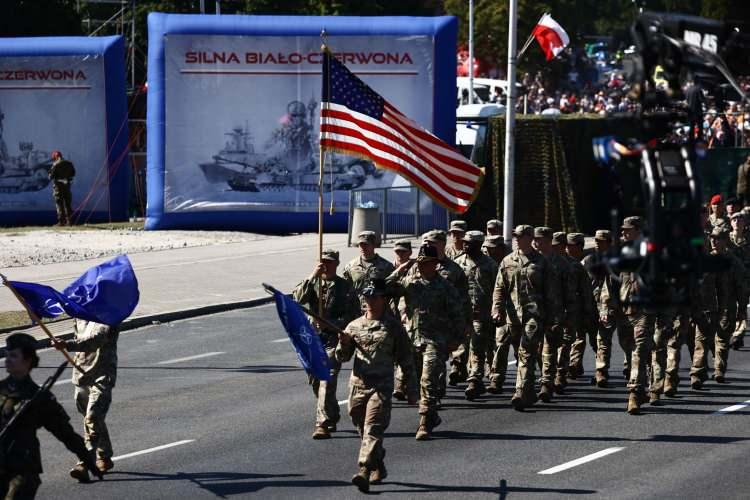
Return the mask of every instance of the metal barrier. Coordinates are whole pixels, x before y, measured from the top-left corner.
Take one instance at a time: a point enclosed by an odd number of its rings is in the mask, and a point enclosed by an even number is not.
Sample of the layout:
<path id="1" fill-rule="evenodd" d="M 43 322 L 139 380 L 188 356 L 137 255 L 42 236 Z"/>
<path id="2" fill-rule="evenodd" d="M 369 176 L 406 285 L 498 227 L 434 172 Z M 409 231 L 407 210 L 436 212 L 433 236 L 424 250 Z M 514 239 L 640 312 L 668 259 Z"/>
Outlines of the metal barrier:
<path id="1" fill-rule="evenodd" d="M 367 208 L 378 208 L 381 226 L 381 239 L 384 243 L 390 236 L 405 237 L 411 236 L 416 237 L 428 230 L 435 229 L 447 229 L 449 218 L 448 211 L 434 202 L 417 188 L 412 186 L 401 187 L 379 188 L 351 190 L 349 194 L 348 225 L 348 246 L 351 246 L 354 209 L 358 207 Z"/>

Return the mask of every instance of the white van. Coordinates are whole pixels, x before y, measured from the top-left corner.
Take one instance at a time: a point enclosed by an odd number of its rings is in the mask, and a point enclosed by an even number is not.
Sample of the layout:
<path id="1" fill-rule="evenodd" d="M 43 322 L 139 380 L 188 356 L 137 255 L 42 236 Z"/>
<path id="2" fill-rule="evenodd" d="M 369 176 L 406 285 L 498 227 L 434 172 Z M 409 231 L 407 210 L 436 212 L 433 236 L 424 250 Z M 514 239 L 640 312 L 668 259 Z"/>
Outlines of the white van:
<path id="1" fill-rule="evenodd" d="M 466 157 L 478 164 L 485 164 L 484 153 L 484 149 L 488 127 L 488 118 L 492 116 L 503 115 L 506 109 L 504 105 L 494 104 L 472 104 L 458 107 L 456 111 L 456 136 L 455 143 L 458 150 Z"/>

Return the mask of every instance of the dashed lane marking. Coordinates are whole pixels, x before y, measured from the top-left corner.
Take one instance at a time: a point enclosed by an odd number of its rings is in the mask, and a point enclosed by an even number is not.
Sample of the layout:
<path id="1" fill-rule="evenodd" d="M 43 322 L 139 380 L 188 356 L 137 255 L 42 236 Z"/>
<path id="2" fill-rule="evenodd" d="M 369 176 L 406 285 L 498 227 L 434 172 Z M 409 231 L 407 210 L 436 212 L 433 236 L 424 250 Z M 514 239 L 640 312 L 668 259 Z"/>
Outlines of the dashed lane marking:
<path id="1" fill-rule="evenodd" d="M 538 474 L 547 475 L 553 474 L 590 462 L 603 457 L 623 450 L 625 447 L 612 447 L 600 451 L 551 468 L 540 471 Z"/>
<path id="2" fill-rule="evenodd" d="M 126 454 L 111 458 L 114 461 L 116 461 L 158 451 L 194 442 L 195 440 L 189 439 L 191 440 L 183 440 L 147 449 Z"/>
<path id="3" fill-rule="evenodd" d="M 287 342 L 290 340 L 287 336 L 287 338 L 283 338 L 270 341 L 273 343 L 280 343 Z"/>
<path id="4" fill-rule="evenodd" d="M 210 353 L 205 353 L 192 356 L 185 357 L 162 361 L 157 363 L 158 365 L 162 365 L 178 363 L 198 359 L 214 356 L 218 355 L 225 354 L 225 352 L 208 352 Z"/>
<path id="5" fill-rule="evenodd" d="M 725 414 L 730 413 L 747 408 L 750 404 L 750 400 L 748 400 L 748 401 L 727 407 L 717 411 L 716 414 Z"/>

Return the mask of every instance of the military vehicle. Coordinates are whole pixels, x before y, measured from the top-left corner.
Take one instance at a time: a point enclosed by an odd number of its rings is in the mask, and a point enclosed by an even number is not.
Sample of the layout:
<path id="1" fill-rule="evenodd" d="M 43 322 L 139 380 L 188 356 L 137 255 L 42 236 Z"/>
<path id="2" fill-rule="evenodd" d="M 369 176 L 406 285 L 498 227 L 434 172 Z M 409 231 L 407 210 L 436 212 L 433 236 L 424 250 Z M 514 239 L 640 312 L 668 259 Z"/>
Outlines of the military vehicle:
<path id="1" fill-rule="evenodd" d="M 14 193 L 40 191 L 48 186 L 50 182 L 48 175 L 52 162 L 49 152 L 34 150 L 33 143 L 29 142 L 19 142 L 20 155 L 8 157 L 4 160 L 0 160 L 0 193 Z"/>

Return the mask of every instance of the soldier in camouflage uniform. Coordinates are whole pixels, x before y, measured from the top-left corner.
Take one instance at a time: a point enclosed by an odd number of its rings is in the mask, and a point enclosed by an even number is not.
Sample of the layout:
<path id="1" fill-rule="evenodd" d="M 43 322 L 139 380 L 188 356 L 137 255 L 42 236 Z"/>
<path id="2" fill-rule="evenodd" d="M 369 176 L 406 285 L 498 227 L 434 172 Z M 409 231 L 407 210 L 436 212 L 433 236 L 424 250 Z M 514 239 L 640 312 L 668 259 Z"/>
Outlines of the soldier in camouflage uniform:
<path id="1" fill-rule="evenodd" d="M 351 480 L 363 492 L 369 491 L 369 485 L 380 483 L 388 475 L 384 464 L 385 450 L 383 446 L 384 434 L 390 422 L 391 408 L 391 395 L 394 389 L 393 367 L 396 363 L 404 373 L 411 373 L 414 369 L 410 342 L 402 323 L 388 312 L 385 281 L 377 279 L 363 289 L 366 305 L 365 313 L 348 324 L 345 331 L 348 335 L 341 335 L 335 353 L 336 360 L 341 364 L 355 357 L 350 378 L 349 403 L 349 413 L 361 439 L 358 462 L 359 472 Z"/>
<path id="2" fill-rule="evenodd" d="M 310 276 L 297 285 L 292 294 L 295 300 L 312 311 L 319 311 L 319 297 L 322 297 L 322 317 L 337 327 L 342 329 L 360 313 L 360 305 L 352 286 L 348 281 L 336 274 L 339 263 L 339 254 L 336 250 L 323 250 L 321 261 Z M 331 370 L 331 377 L 329 381 L 322 381 L 311 377 L 310 382 L 317 401 L 315 429 L 312 435 L 312 439 L 330 439 L 330 431 L 335 431 L 340 415 L 337 397 L 337 381 L 340 365 L 334 355 L 338 340 L 338 333 L 320 325 L 318 328 L 330 362 Z"/>
<path id="3" fill-rule="evenodd" d="M 593 292 L 591 280 L 581 262 L 584 256 L 583 251 L 585 243 L 585 236 L 581 233 L 569 233 L 567 239 L 566 252 L 573 271 L 576 294 L 573 316 L 578 320 L 576 335 L 570 350 L 569 371 L 574 377 L 580 377 L 584 374 L 583 363 L 587 336 L 593 351 L 596 352 L 597 348 L 598 315 L 596 304 L 593 298 Z"/>
<path id="4" fill-rule="evenodd" d="M 750 240 L 747 236 L 746 231 L 746 227 L 747 217 L 741 212 L 733 214 L 730 219 L 732 230 L 730 234 L 730 251 L 738 258 L 745 268 L 746 272 L 750 273 Z M 744 277 L 744 282 L 746 283 L 745 292 L 738 302 L 738 311 L 737 324 L 730 343 L 733 348 L 737 350 L 744 346 L 744 337 L 746 326 L 746 322 L 748 299 L 748 290 L 747 286 L 750 286 L 750 275 Z"/>
<path id="5" fill-rule="evenodd" d="M 66 341 L 54 341 L 54 347 L 75 353 L 74 360 L 84 373 L 73 369 L 72 380 L 75 387 L 75 396 L 76 406 L 83 419 L 86 447 L 97 455 L 96 465 L 102 473 L 111 470 L 114 464 L 111 459 L 113 452 L 109 432 L 105 421 L 112 399 L 112 391 L 115 386 L 117 373 L 117 344 L 120 328 L 89 321 L 75 319 L 74 338 Z M 86 470 L 85 465 L 80 462 L 71 470 L 71 475 L 83 475 Z"/>
<path id="6" fill-rule="evenodd" d="M 75 175 L 75 169 L 72 163 L 68 160 L 64 159 L 60 151 L 52 151 L 52 157 L 53 163 L 49 170 L 48 175 L 49 179 L 53 182 L 53 196 L 57 213 L 59 226 L 72 225 L 73 221 L 72 198 L 72 182 Z"/>
<path id="7" fill-rule="evenodd" d="M 372 279 L 384 278 L 393 272 L 394 268 L 392 264 L 375 252 L 376 238 L 376 234 L 372 231 L 363 231 L 358 234 L 358 246 L 360 250 L 360 255 L 349 262 L 345 267 L 343 271 L 343 276 L 352 286 L 356 294 L 360 296 L 361 308 L 364 309 L 364 299 L 361 298 L 361 291 L 368 282 Z"/>
<path id="8" fill-rule="evenodd" d="M 746 271 L 741 261 L 728 249 L 729 241 L 729 231 L 722 227 L 715 227 L 711 234 L 711 242 L 712 250 L 730 260 L 730 269 L 719 273 L 719 283 L 726 287 L 726 312 L 722 311 L 720 315 L 715 339 L 714 380 L 719 383 L 724 383 L 729 353 L 729 345 L 736 323 L 738 303 L 746 293 L 746 284 L 744 280 L 746 276 Z"/>
<path id="9" fill-rule="evenodd" d="M 42 466 L 39 441 L 35 434 L 41 426 L 48 430 L 86 465 L 85 476 L 81 476 L 79 480 L 87 482 L 89 478 L 87 469 L 101 479 L 101 473 L 97 468 L 81 436 L 76 433 L 70 424 L 68 415 L 51 392 L 46 391 L 27 407 L 24 413 L 17 418 L 9 432 L 0 443 L 0 498 L 7 500 L 22 500 L 33 499 L 41 482 L 39 477 L 42 472 Z M 6 353 L 5 364 L 9 376 L 0 381 L 0 429 L 4 429 L 24 402 L 30 400 L 37 394 L 39 387 L 30 377 L 30 372 L 38 365 L 39 359 L 36 353 L 36 340 L 29 335 L 17 333 L 9 336 L 6 340 Z"/>
<path id="10" fill-rule="evenodd" d="M 434 230 L 423 235 L 423 243 L 435 248 L 438 256 L 439 262 L 437 270 L 439 274 L 455 287 L 461 299 L 460 305 L 465 314 L 465 325 L 469 325 L 471 309 L 468 293 L 468 280 L 461 267 L 445 254 L 446 242 L 446 235 L 444 231 Z M 450 359 L 451 371 L 447 382 L 454 386 L 468 379 L 468 353 L 466 332 L 455 332 L 464 339 L 456 351 L 451 353 Z M 441 393 L 445 394 L 445 373 L 441 377 Z M 409 273 L 418 273 L 418 268 L 412 267 Z"/>
<path id="11" fill-rule="evenodd" d="M 561 280 L 560 317 L 560 326 L 561 330 L 556 336 L 558 345 L 555 359 L 550 360 L 549 368 L 555 370 L 553 388 L 557 394 L 563 394 L 567 383 L 568 370 L 571 348 L 576 337 L 576 333 L 580 328 L 580 318 L 576 313 L 578 307 L 576 303 L 578 292 L 577 281 L 580 277 L 576 274 L 573 264 L 566 253 L 567 237 L 566 232 L 555 232 L 552 237 L 550 260 L 554 263 L 554 267 Z"/>
<path id="12" fill-rule="evenodd" d="M 465 391 L 465 399 L 472 400 L 486 391 L 483 381 L 485 373 L 485 367 L 487 351 L 487 344 L 494 335 L 494 327 L 491 317 L 492 296 L 498 268 L 495 262 L 481 252 L 481 247 L 484 240 L 484 234 L 479 231 L 468 231 L 464 238 L 464 253 L 456 259 L 456 263 L 463 269 L 468 281 L 468 291 L 471 307 L 470 350 L 469 349 L 470 370 L 468 381 L 468 386 Z"/>
<path id="13" fill-rule="evenodd" d="M 518 249 L 502 260 L 493 293 L 493 318 L 498 324 L 507 326 L 498 342 L 498 351 L 504 349 L 506 359 L 500 359 L 494 375 L 504 375 L 503 365 L 507 368 L 507 352 L 512 337 L 520 337 L 516 390 L 511 402 L 513 408 L 519 411 L 534 404 L 538 400 L 534 390 L 535 378 L 534 373 L 539 342 L 541 341 L 546 327 L 552 329 L 559 328 L 559 297 L 555 292 L 557 288 L 554 283 L 555 276 L 548 261 L 531 246 L 534 233 L 532 226 L 522 225 L 516 227 L 513 233 Z"/>
<path id="14" fill-rule="evenodd" d="M 568 276 L 569 263 L 553 250 L 553 230 L 548 227 L 535 227 L 534 232 L 534 246 L 546 259 L 554 276 L 552 282 L 555 288 L 555 294 L 559 297 L 560 305 L 560 325 L 565 324 L 564 317 L 566 310 L 570 308 L 573 297 L 572 289 L 568 287 L 569 282 Z M 554 382 L 557 369 L 557 353 L 562 340 L 562 332 L 560 327 L 553 329 L 551 324 L 547 324 L 543 336 L 540 357 L 541 363 L 540 390 L 538 397 L 545 403 L 550 402 L 554 391 Z M 561 388 L 558 392 L 562 392 Z"/>
<path id="15" fill-rule="evenodd" d="M 503 225 L 501 221 L 496 219 L 493 219 L 486 222 L 486 237 L 493 236 L 502 236 L 502 231 Z"/>
<path id="16" fill-rule="evenodd" d="M 499 265 L 502 260 L 509 252 L 508 252 L 502 236 L 500 235 L 486 236 L 482 248 L 482 252 L 486 255 L 490 257 Z"/>
<path id="17" fill-rule="evenodd" d="M 593 296 L 598 314 L 595 343 L 592 347 L 596 353 L 596 369 L 594 381 L 597 386 L 603 388 L 608 386 L 610 362 L 611 358 L 612 338 L 617 321 L 618 309 L 618 283 L 604 266 L 594 266 L 607 257 L 612 241 L 611 232 L 607 230 L 596 230 L 595 235 L 596 252 L 585 257 L 582 262 L 589 275 L 593 291 Z"/>
<path id="18" fill-rule="evenodd" d="M 447 257 L 454 260 L 464 251 L 463 246 L 463 238 L 467 229 L 467 223 L 462 220 L 453 220 L 450 224 L 448 234 L 450 235 L 451 243 L 445 250 Z"/>
<path id="19" fill-rule="evenodd" d="M 401 266 L 386 279 L 390 295 L 394 297 L 404 297 L 406 301 L 406 310 L 409 320 L 410 336 L 415 347 L 418 360 L 416 370 L 421 370 L 421 396 L 419 410 L 421 417 L 416 439 L 421 440 L 427 439 L 433 430 L 441 421 L 438 415 L 438 405 L 441 390 L 440 375 L 443 373 L 448 354 L 463 340 L 465 328 L 465 312 L 462 308 L 462 301 L 455 287 L 438 273 L 438 253 L 434 247 L 423 245 L 420 249 L 417 261 L 418 273 L 408 273 L 411 262 Z"/>

